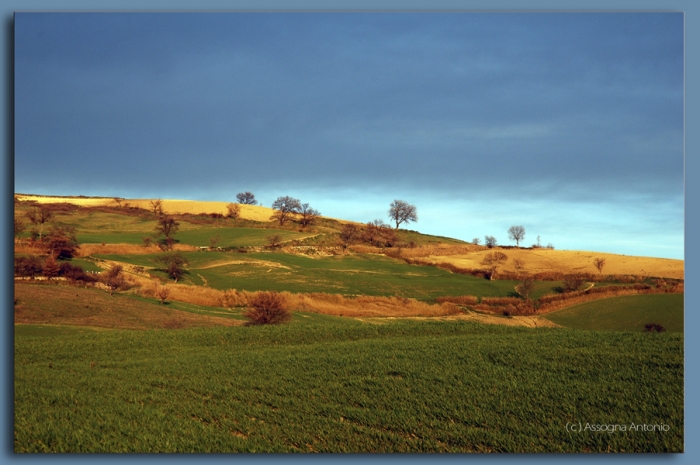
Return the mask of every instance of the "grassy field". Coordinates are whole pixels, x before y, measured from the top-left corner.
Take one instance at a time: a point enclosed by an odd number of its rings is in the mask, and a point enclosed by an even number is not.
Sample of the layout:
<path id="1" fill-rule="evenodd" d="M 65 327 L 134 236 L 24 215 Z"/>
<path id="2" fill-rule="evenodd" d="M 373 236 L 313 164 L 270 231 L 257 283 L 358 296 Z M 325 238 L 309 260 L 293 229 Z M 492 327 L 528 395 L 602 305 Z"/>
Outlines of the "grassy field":
<path id="1" fill-rule="evenodd" d="M 357 294 L 386 296 L 393 295 L 428 300 L 447 295 L 507 296 L 515 294 L 516 281 L 491 281 L 468 275 L 455 274 L 435 267 L 409 265 L 402 261 L 379 255 L 362 254 L 326 257 L 312 257 L 281 253 L 245 253 L 186 252 L 182 254 L 189 260 L 189 274 L 184 281 L 200 285 L 206 283 L 213 288 L 223 290 L 228 289 L 265 290 L 299 292 L 321 292 L 353 295 Z M 160 267 L 155 259 L 163 254 L 133 255 L 104 254 L 95 257 L 147 267 Z M 542 282 L 537 284 L 533 295 L 537 297 L 553 291 L 561 282 Z"/>
<path id="2" fill-rule="evenodd" d="M 683 294 L 661 294 L 657 295 L 642 295 L 615 297 L 594 301 L 572 306 L 543 316 L 551 321 L 563 326 L 574 328 L 593 330 L 643 331 L 646 323 L 654 323 L 662 325 L 667 331 L 678 332 L 683 332 L 683 315 L 684 307 Z"/>
<path id="3" fill-rule="evenodd" d="M 189 263 L 182 281 L 174 285 L 156 260 L 165 254 L 140 246 L 144 237 L 154 235 L 155 218 L 144 211 L 56 207 L 54 222 L 74 226 L 79 242 L 88 243 L 71 263 L 93 272 L 109 267 L 103 260 L 144 267 L 151 277 L 132 267 L 124 268 L 129 285 L 111 295 L 102 284 L 80 287 L 57 281 L 15 281 L 14 412 L 14 447 L 16 452 L 683 452 L 683 294 L 660 294 L 605 298 L 543 315 L 494 315 L 488 310 L 432 303 L 441 296 L 515 297 L 519 281 L 489 280 L 432 266 L 410 265 L 367 243 L 347 255 L 336 255 L 341 222 L 326 218 L 301 232 L 294 224 L 281 229 L 254 218 L 235 221 L 207 216 L 179 216 L 178 244 L 205 247 L 218 235 L 217 247 L 238 247 L 237 252 L 182 251 Z M 480 261 L 486 250 L 460 241 L 399 230 L 399 242 L 384 251 L 393 256 Z M 277 326 L 244 326 L 246 307 L 258 290 L 283 291 L 294 317 L 288 324 Z M 573 432 L 568 425 L 663 425 L 664 431 Z M 289 248 L 268 252 L 239 248 L 263 246 L 272 234 L 280 234 L 283 241 L 298 240 L 319 250 Z M 551 267 L 552 250 L 533 261 L 537 251 L 507 249 L 511 262 L 520 253 L 533 269 Z M 537 281 L 531 298 L 558 292 L 563 282 Z M 46 254 L 24 240 L 14 246 L 17 254 Z M 153 296 L 166 282 L 171 294 L 165 305 Z M 643 325 L 652 322 L 665 326 L 666 333 L 643 333 Z M 644 276 L 657 276 L 654 261 L 644 261 Z M 641 263 L 632 258 L 614 265 L 623 270 Z M 14 214 L 22 219 L 30 206 L 19 203 Z M 595 287 L 628 282 L 618 278 Z M 667 273 L 683 272 L 673 262 Z M 258 208 L 249 215 L 270 213 Z M 588 268 L 591 257 L 580 255 Z M 189 204 L 171 200 L 172 207 Z"/>
<path id="4" fill-rule="evenodd" d="M 396 321 L 373 325 L 348 319 L 268 327 L 211 328 L 170 331 L 126 331 L 110 330 L 37 337 L 35 329 L 18 326 L 15 345 L 15 452 L 405 452 L 682 452 L 683 446 L 683 340 L 681 334 L 602 333 L 560 329 L 524 330 L 459 322 Z M 668 432 L 568 433 L 565 425 L 576 422 L 596 424 L 665 424 Z"/>

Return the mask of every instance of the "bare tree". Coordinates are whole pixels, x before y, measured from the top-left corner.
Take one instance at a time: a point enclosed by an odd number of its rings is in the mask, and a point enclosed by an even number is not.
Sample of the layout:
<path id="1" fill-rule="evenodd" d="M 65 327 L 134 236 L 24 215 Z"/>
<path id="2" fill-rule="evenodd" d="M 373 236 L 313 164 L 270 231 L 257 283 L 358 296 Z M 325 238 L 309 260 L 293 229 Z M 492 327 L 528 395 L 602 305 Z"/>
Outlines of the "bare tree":
<path id="1" fill-rule="evenodd" d="M 594 260 L 594 264 L 597 269 L 598 269 L 599 273 L 602 273 L 602 269 L 604 268 L 606 262 L 605 258 L 597 258 L 595 259 Z"/>
<path id="2" fill-rule="evenodd" d="M 20 234 L 26 229 L 26 225 L 22 221 L 17 219 L 18 218 L 14 218 L 14 236 L 16 240 Z"/>
<path id="3" fill-rule="evenodd" d="M 508 228 L 509 239 L 516 241 L 516 246 L 519 246 L 519 242 L 524 239 L 525 235 L 525 229 L 523 226 L 515 225 Z"/>
<path id="4" fill-rule="evenodd" d="M 396 223 L 396 230 L 401 223 L 416 222 L 418 221 L 417 212 L 416 207 L 407 203 L 407 202 L 400 200 L 395 200 L 390 204 L 390 208 L 388 214 L 390 218 Z"/>
<path id="5" fill-rule="evenodd" d="M 358 227 L 354 224 L 348 223 L 343 225 L 339 237 L 343 246 L 343 249 L 346 250 L 348 246 L 352 241 L 352 240 L 356 238 L 359 232 Z"/>
<path id="6" fill-rule="evenodd" d="M 268 247 L 273 249 L 275 248 L 279 248 L 281 245 L 282 240 L 282 236 L 280 234 L 277 234 L 269 236 L 266 237 L 267 245 Z"/>
<path id="7" fill-rule="evenodd" d="M 520 295 L 526 299 L 529 299 L 531 294 L 534 289 L 534 280 L 531 278 L 526 278 L 520 285 L 516 286 L 516 290 Z"/>
<path id="8" fill-rule="evenodd" d="M 270 219 L 277 220 L 280 225 L 284 225 L 284 223 L 296 215 L 301 209 L 301 205 L 299 200 L 288 196 L 279 197 L 273 202 L 272 207 L 275 211 Z"/>
<path id="9" fill-rule="evenodd" d="M 44 263 L 42 270 L 42 274 L 49 280 L 53 277 L 58 276 L 60 271 L 60 267 L 56 261 L 55 255 L 50 254 Z"/>
<path id="10" fill-rule="evenodd" d="M 166 249 L 171 249 L 174 242 L 174 237 L 175 232 L 179 229 L 179 223 L 173 217 L 163 215 L 159 217 L 155 230 L 160 234 L 163 234 L 165 237 L 165 243 Z"/>
<path id="11" fill-rule="evenodd" d="M 218 234 L 210 238 L 210 249 L 215 249 L 220 240 L 220 235 Z"/>
<path id="12" fill-rule="evenodd" d="M 230 218 L 235 220 L 239 218 L 241 209 L 239 204 L 234 203 L 230 203 L 226 205 L 227 211 L 227 216 Z"/>
<path id="13" fill-rule="evenodd" d="M 58 258 L 72 258 L 77 252 L 79 247 L 74 228 L 63 225 L 59 225 L 57 226 L 53 226 L 52 228 L 45 238 L 44 245 L 46 248 L 47 253 Z"/>
<path id="14" fill-rule="evenodd" d="M 118 208 L 121 208 L 122 205 L 121 204 L 123 199 L 119 198 L 120 197 L 116 197 L 114 198 L 113 199 L 115 203 L 116 203 Z"/>
<path id="15" fill-rule="evenodd" d="M 320 215 L 320 212 L 312 208 L 310 208 L 308 203 L 303 203 L 299 211 L 300 216 L 299 223 L 304 227 L 309 226 L 315 223 L 317 219 Z"/>
<path id="16" fill-rule="evenodd" d="M 39 225 L 39 240 L 42 240 L 43 232 L 43 228 L 44 224 L 50 221 L 54 216 L 52 211 L 45 207 L 41 207 L 37 208 L 34 208 L 26 212 L 26 215 L 30 222 L 36 226 Z"/>
<path id="17" fill-rule="evenodd" d="M 114 291 L 126 287 L 126 282 L 122 273 L 123 269 L 122 265 L 114 264 L 109 270 L 101 274 L 101 281 L 108 287 L 111 297 Z"/>
<path id="18" fill-rule="evenodd" d="M 157 199 L 149 202 L 152 211 L 153 211 L 154 215 L 162 215 L 163 213 L 163 202 L 161 199 Z"/>
<path id="19" fill-rule="evenodd" d="M 497 245 L 497 241 L 495 237 L 493 236 L 487 236 L 489 235 L 485 236 L 485 244 L 488 248 L 492 248 L 496 246 Z"/>
<path id="20" fill-rule="evenodd" d="M 475 238 L 472 240 L 472 244 L 474 245 L 478 245 L 480 244 L 480 240 L 479 238 Z"/>
<path id="21" fill-rule="evenodd" d="M 159 299 L 161 304 L 165 304 L 165 300 L 169 297 L 170 293 L 170 288 L 169 288 L 165 286 L 158 286 L 155 290 L 155 296 Z"/>
<path id="22" fill-rule="evenodd" d="M 246 191 L 246 192 L 239 193 L 235 196 L 240 204 L 252 205 L 256 205 L 258 203 L 257 202 L 254 196 L 251 192 Z"/>
<path id="23" fill-rule="evenodd" d="M 179 253 L 173 253 L 158 257 L 155 261 L 162 263 L 166 266 L 165 271 L 177 283 L 179 279 L 187 273 L 185 267 L 189 262 L 184 256 Z"/>

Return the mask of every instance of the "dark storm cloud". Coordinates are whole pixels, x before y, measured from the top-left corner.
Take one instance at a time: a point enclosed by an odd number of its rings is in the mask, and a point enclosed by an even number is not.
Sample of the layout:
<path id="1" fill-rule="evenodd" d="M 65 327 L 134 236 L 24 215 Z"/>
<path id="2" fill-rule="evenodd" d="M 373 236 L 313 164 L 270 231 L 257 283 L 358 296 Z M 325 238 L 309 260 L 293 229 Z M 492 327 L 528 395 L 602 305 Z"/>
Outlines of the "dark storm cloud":
<path id="1" fill-rule="evenodd" d="M 175 185 L 203 191 L 233 184 L 343 186 L 401 186 L 456 192 L 493 189 L 502 192 L 605 197 L 607 191 L 655 192 L 665 195 L 682 195 L 683 61 L 682 15 L 676 14 L 184 14 L 18 15 L 16 26 L 16 186 L 19 191 L 74 182 L 106 191 L 163 192 Z"/>

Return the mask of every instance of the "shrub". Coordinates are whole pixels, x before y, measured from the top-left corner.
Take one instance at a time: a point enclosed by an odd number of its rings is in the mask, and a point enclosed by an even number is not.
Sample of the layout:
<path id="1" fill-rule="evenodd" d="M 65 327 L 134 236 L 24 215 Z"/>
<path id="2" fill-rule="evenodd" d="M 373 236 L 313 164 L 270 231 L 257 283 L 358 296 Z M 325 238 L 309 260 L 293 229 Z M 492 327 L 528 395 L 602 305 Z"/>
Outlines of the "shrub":
<path id="1" fill-rule="evenodd" d="M 665 329 L 662 325 L 654 323 L 649 323 L 645 325 L 645 331 L 648 332 L 663 332 L 666 330 Z"/>
<path id="2" fill-rule="evenodd" d="M 246 326 L 254 325 L 275 324 L 285 323 L 291 319 L 291 314 L 287 309 L 287 303 L 281 294 L 274 292 L 260 292 L 250 300 L 249 304 L 252 308 L 243 315 L 251 321 L 246 323 Z"/>
<path id="3" fill-rule="evenodd" d="M 579 274 L 572 274 L 564 277 L 563 284 L 564 282 L 563 292 L 570 292 L 577 291 L 582 285 L 584 281 L 583 276 Z"/>

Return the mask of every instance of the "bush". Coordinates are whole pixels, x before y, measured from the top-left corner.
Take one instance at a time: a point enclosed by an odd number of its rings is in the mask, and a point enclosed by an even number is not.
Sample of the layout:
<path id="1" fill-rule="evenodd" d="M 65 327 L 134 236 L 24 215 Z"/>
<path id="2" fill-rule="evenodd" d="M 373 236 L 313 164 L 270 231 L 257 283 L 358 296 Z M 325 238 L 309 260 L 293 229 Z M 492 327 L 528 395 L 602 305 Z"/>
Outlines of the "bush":
<path id="1" fill-rule="evenodd" d="M 648 332 L 655 332 L 659 333 L 665 331 L 665 329 L 662 325 L 654 323 L 649 323 L 645 325 L 645 331 Z"/>
<path id="2" fill-rule="evenodd" d="M 260 292 L 250 300 L 249 304 L 252 308 L 243 315 L 251 321 L 246 323 L 246 326 L 254 325 L 275 324 L 285 323 L 291 319 L 291 314 L 287 309 L 287 303 L 284 298 L 280 293 L 272 292 Z"/>

